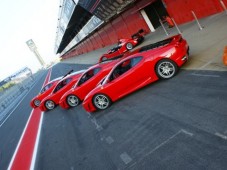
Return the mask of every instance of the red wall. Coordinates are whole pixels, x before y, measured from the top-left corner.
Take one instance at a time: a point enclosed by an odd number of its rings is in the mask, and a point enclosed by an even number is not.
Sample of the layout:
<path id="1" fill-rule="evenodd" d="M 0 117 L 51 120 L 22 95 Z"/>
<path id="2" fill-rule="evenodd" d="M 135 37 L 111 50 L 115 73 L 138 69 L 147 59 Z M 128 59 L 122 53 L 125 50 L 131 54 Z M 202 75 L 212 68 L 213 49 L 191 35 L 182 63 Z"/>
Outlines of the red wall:
<path id="1" fill-rule="evenodd" d="M 132 7 L 123 13 L 118 17 L 106 25 L 97 32 L 90 37 L 83 43 L 78 45 L 73 52 L 63 56 L 63 58 L 68 58 L 100 48 L 113 44 L 117 43 L 118 39 L 123 38 L 130 38 L 132 34 L 143 28 L 148 34 L 150 31 L 140 12 L 141 8 L 142 9 L 156 0 L 138 0 L 136 4 Z M 213 14 L 218 13 L 224 11 L 220 3 L 220 0 L 163 0 L 165 6 L 170 16 L 173 17 L 177 24 L 182 24 L 194 20 L 193 16 L 191 11 L 194 11 L 197 17 L 200 18 L 206 17 Z M 222 0 L 225 4 L 227 8 L 227 0 Z"/>
<path id="2" fill-rule="evenodd" d="M 193 16 L 191 11 L 194 11 L 195 15 L 196 13 L 197 18 L 201 18 L 206 17 L 213 14 L 218 13 L 223 11 L 223 9 L 221 5 L 219 0 L 163 0 L 163 1 L 166 5 L 167 10 L 170 16 L 173 17 L 176 22 L 176 23 L 180 24 L 188 22 L 194 20 Z M 227 7 L 227 0 L 223 0 L 223 1 Z"/>
<path id="3" fill-rule="evenodd" d="M 132 34 L 136 33 L 139 29 L 144 29 L 146 33 L 149 33 L 150 31 L 147 25 L 139 11 L 141 6 L 142 6 L 146 5 L 149 1 L 150 4 L 151 0 L 146 0 L 141 3 L 143 1 L 139 1 L 139 3 L 135 6 L 127 10 L 114 20 L 108 23 L 102 28 L 82 43 L 77 46 L 73 51 L 67 54 L 62 56 L 64 58 L 68 58 L 73 57 L 76 55 L 82 54 L 90 51 L 110 45 L 117 43 L 118 39 L 123 38 L 130 38 Z"/>

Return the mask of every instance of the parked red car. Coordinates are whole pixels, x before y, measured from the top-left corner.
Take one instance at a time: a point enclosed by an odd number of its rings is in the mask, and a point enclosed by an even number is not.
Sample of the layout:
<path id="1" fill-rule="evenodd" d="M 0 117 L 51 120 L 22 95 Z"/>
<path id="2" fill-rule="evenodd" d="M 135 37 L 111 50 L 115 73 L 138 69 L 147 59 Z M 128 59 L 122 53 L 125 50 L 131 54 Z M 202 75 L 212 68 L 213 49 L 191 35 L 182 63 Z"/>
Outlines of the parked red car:
<path id="1" fill-rule="evenodd" d="M 99 60 L 99 62 L 102 62 L 111 59 L 115 58 L 119 58 L 123 56 L 125 52 L 126 52 L 132 49 L 137 45 L 141 43 L 144 39 L 143 34 L 142 36 L 143 31 L 144 33 L 143 28 L 136 33 L 132 35 L 130 39 L 120 39 L 117 46 L 109 50 L 108 51 L 107 53 L 102 55 Z"/>
<path id="2" fill-rule="evenodd" d="M 79 78 L 85 70 L 81 70 L 81 71 L 74 72 L 68 75 L 58 82 L 54 89 L 52 91 L 48 96 L 44 98 L 40 104 L 39 108 L 43 111 L 51 110 L 53 109 L 58 105 L 61 98 L 64 93 L 71 89 L 73 85 L 77 82 Z"/>
<path id="3" fill-rule="evenodd" d="M 83 106 L 87 112 L 92 112 L 98 110 L 103 110 L 109 107 L 111 103 L 132 92 L 159 79 L 169 79 L 173 77 L 177 72 L 179 67 L 181 67 L 188 59 L 189 47 L 185 39 L 183 39 L 181 35 L 174 36 L 159 42 L 142 47 L 139 49 L 132 52 L 133 54 L 123 59 L 115 65 L 115 66 L 101 83 L 88 94 L 85 98 L 83 102 Z"/>
<path id="4" fill-rule="evenodd" d="M 61 98 L 59 104 L 62 108 L 67 109 L 71 107 L 75 107 L 79 105 L 84 99 L 87 94 L 93 89 L 94 89 L 99 82 L 108 74 L 113 67 L 118 61 L 119 60 L 115 60 L 111 61 L 97 64 L 91 67 L 84 73 L 83 74 L 73 88 L 66 92 Z"/>
<path id="5" fill-rule="evenodd" d="M 57 78 L 49 82 L 41 89 L 40 93 L 31 100 L 30 105 L 33 108 L 39 107 L 40 104 L 42 100 L 50 94 L 57 84 L 62 77 L 58 77 L 60 78 Z"/>

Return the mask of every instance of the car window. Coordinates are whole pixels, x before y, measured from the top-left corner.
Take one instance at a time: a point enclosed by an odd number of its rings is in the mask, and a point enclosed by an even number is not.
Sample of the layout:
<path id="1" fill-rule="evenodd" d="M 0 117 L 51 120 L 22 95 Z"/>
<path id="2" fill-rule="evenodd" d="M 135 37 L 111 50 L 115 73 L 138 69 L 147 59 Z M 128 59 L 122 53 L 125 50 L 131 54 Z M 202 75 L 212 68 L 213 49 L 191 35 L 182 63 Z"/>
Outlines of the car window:
<path id="1" fill-rule="evenodd" d="M 78 86 L 81 85 L 91 78 L 95 75 L 100 72 L 101 68 L 95 68 L 91 70 L 88 70 L 80 79 L 78 83 Z"/>
<path id="2" fill-rule="evenodd" d="M 124 61 L 117 66 L 113 71 L 110 77 L 110 81 L 114 80 L 115 79 L 123 74 L 132 68 L 142 60 L 142 59 L 141 55 L 140 57 L 135 57 Z"/>
<path id="3" fill-rule="evenodd" d="M 72 81 L 72 78 L 68 78 L 66 79 L 62 80 L 64 81 L 59 82 L 57 86 L 55 88 L 53 92 L 55 93 L 61 89 Z"/>
<path id="4" fill-rule="evenodd" d="M 141 55 L 140 57 L 136 57 L 131 59 L 131 67 L 133 67 L 137 64 L 142 60 L 142 59 Z"/>
<path id="5" fill-rule="evenodd" d="M 48 84 L 42 88 L 40 92 L 41 94 L 48 90 L 53 84 L 51 83 L 49 84 Z"/>

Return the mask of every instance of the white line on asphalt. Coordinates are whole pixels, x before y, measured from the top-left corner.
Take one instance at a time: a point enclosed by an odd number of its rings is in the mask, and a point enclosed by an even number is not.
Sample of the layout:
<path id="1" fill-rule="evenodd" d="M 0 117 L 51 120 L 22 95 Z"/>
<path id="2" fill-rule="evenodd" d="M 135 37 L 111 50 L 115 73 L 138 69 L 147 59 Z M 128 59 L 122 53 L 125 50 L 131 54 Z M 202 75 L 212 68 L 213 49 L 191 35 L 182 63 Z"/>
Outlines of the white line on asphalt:
<path id="1" fill-rule="evenodd" d="M 35 109 L 32 109 L 32 112 L 30 114 L 29 118 L 24 129 L 22 134 L 18 143 L 15 151 L 9 165 L 7 170 L 11 170 L 12 165 L 14 161 L 16 155 L 18 151 L 20 144 L 21 146 L 21 142 L 22 140 L 24 135 L 27 128 L 28 124 L 30 121 L 32 114 L 31 114 L 33 111 Z"/>
<path id="2" fill-rule="evenodd" d="M 186 134 L 190 136 L 193 136 L 194 134 L 183 129 L 181 131 Z"/>
<path id="3" fill-rule="evenodd" d="M 88 118 L 90 118 L 92 116 L 90 112 L 85 112 L 88 114 Z"/>
<path id="4" fill-rule="evenodd" d="M 32 158 L 31 167 L 30 165 L 30 170 L 33 170 L 35 167 L 36 158 L 37 154 L 38 147 L 40 139 L 41 129 L 43 120 L 43 116 L 44 112 L 41 112 L 41 116 L 39 124 L 38 133 L 37 133 L 35 145 Z"/>
<path id="5" fill-rule="evenodd" d="M 95 125 L 97 130 L 100 131 L 103 129 L 101 125 L 98 124 L 96 118 L 92 118 L 91 120 Z"/>
<path id="6" fill-rule="evenodd" d="M 176 133 L 160 144 L 153 149 L 149 152 L 146 154 L 136 162 L 133 163 L 129 168 L 133 167 L 135 165 L 140 162 L 146 157 L 154 152 L 166 144 L 171 140 L 177 136 L 181 133 L 187 134 L 188 135 L 193 136 L 193 134 L 183 129 L 180 130 Z"/>
<path id="7" fill-rule="evenodd" d="M 131 162 L 132 160 L 132 158 L 125 152 L 121 154 L 120 157 L 125 164 L 127 164 Z"/>
<path id="8" fill-rule="evenodd" d="M 191 75 L 203 77 L 212 77 L 219 78 L 221 76 L 217 75 L 210 75 L 202 74 L 192 73 Z"/>
<path id="9" fill-rule="evenodd" d="M 11 113 L 10 111 L 10 113 L 0 125 L 0 129 L 3 125 L 8 119 L 11 115 L 17 108 L 21 103 L 23 100 L 27 95 L 33 88 L 38 82 L 38 80 L 30 89 L 20 101 L 15 107 Z"/>
<path id="10" fill-rule="evenodd" d="M 23 132 L 20 138 L 15 151 L 14 152 L 13 156 L 7 169 L 7 170 L 11 170 L 11 168 L 17 153 L 19 148 L 21 144 L 21 142 L 25 133 L 25 132 L 30 121 L 32 115 L 31 113 L 32 113 L 34 109 L 33 108 L 28 119 L 28 122 L 27 120 L 24 130 L 23 128 Z M 20 103 L 21 103 L 26 96 L 33 88 L 38 82 L 38 79 L 37 81 L 30 89 L 27 93 L 22 99 Z M 8 116 L 4 121 L 1 125 L 0 128 L 4 123 L 5 122 L 7 121 L 5 120 L 9 118 L 9 116 Z M 11 115 L 18 106 L 19 104 L 15 107 L 15 109 L 9 114 Z"/>
<path id="11" fill-rule="evenodd" d="M 114 141 L 114 139 L 110 136 L 109 135 L 106 139 L 106 141 L 108 144 L 112 144 Z"/>
<path id="12" fill-rule="evenodd" d="M 215 135 L 225 140 L 227 140 L 227 136 L 224 135 L 218 132 L 216 132 Z"/>

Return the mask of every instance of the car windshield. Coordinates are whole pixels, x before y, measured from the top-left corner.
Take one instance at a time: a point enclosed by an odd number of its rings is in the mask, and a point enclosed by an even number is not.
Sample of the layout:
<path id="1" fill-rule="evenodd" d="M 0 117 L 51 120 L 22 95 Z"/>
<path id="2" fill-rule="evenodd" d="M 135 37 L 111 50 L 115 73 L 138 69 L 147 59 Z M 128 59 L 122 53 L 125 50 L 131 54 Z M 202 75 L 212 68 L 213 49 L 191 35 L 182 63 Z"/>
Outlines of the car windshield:
<path id="1" fill-rule="evenodd" d="M 54 93 L 55 93 L 64 87 L 72 81 L 72 78 L 68 78 L 66 79 L 65 79 L 58 83 L 58 84 L 55 88 L 53 92 Z"/>
<path id="2" fill-rule="evenodd" d="M 90 79 L 95 75 L 102 69 L 100 68 L 95 68 L 90 70 L 89 70 L 85 73 L 83 75 L 78 82 L 77 85 L 78 86 L 82 85 L 84 83 Z M 74 89 L 76 87 L 75 85 Z"/>
<path id="3" fill-rule="evenodd" d="M 110 75 L 110 76 L 109 80 L 111 81 L 115 79 L 129 70 L 137 64 L 142 60 L 142 57 L 140 56 L 136 56 L 138 57 L 131 58 L 126 60 L 121 63 L 114 69 Z"/>
<path id="4" fill-rule="evenodd" d="M 53 83 L 49 83 L 51 84 L 48 84 L 41 89 L 40 94 L 44 93 L 46 91 L 52 87 Z"/>

